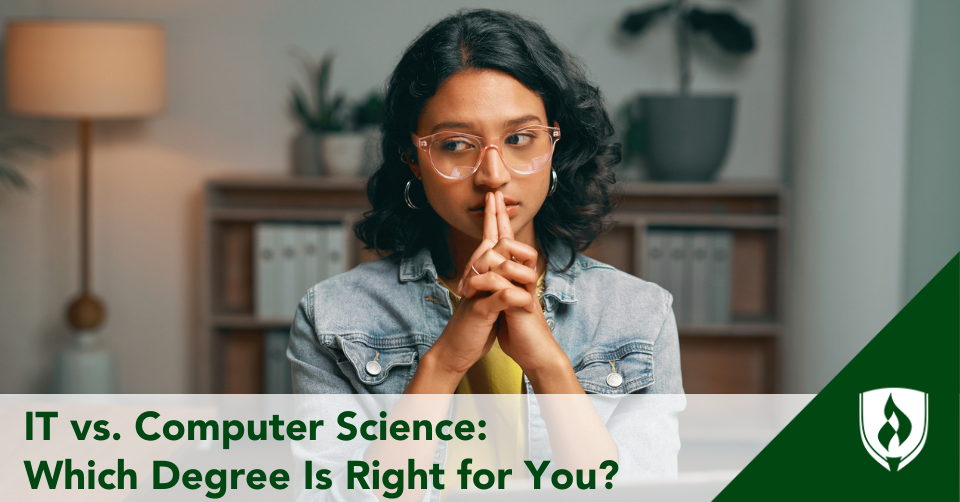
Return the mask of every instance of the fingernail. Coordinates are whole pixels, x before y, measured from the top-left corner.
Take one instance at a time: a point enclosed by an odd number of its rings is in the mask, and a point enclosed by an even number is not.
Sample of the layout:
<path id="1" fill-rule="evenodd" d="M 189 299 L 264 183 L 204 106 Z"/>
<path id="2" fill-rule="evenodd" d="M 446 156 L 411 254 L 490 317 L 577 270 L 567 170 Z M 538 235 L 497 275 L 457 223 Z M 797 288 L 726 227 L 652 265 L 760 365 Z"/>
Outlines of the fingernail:
<path id="1" fill-rule="evenodd" d="M 497 192 L 497 197 L 500 202 L 503 202 L 504 200 L 504 198 L 502 192 L 498 191 Z"/>

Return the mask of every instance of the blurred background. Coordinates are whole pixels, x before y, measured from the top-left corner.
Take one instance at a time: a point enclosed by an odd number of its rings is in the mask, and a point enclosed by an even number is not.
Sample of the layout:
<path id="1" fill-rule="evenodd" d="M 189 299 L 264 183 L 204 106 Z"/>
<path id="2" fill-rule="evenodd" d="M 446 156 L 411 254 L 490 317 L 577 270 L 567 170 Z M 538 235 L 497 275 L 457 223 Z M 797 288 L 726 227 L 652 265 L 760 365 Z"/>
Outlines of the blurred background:
<path id="1" fill-rule="evenodd" d="M 118 0 L 6 0 L 0 6 L 4 29 L 6 105 L 0 113 L 0 375 L 0 393 L 71 391 L 70 382 L 99 371 L 106 389 L 127 393 L 274 392 L 275 334 L 288 328 L 295 303 L 285 302 L 272 314 L 262 298 L 267 278 L 258 246 L 273 239 L 311 239 L 332 252 L 321 265 L 331 274 L 369 257 L 355 248 L 348 226 L 363 209 L 362 178 L 376 158 L 368 149 L 376 134 L 378 94 L 404 48 L 427 26 L 464 5 L 448 2 L 181 0 L 130 2 Z M 564 47 L 583 61 L 632 153 L 619 172 L 626 196 L 616 229 L 591 253 L 673 291 L 681 323 L 686 391 L 817 393 L 960 249 L 960 3 L 952 0 L 736 0 L 579 2 L 574 1 L 473 1 L 468 6 L 507 9 L 537 21 Z M 134 61 L 155 61 L 165 88 L 150 89 L 136 113 L 37 112 L 20 74 L 33 68 L 29 32 L 11 43 L 17 20 L 145 21 L 162 29 L 160 45 L 113 44 Z M 89 288 L 107 307 L 100 324 L 78 312 L 70 325 L 66 310 L 81 290 L 81 123 L 91 118 L 89 184 Z M 666 253 L 674 241 L 693 258 L 698 242 L 727 252 L 727 262 L 699 269 L 690 260 L 657 269 L 657 245 Z M 328 83 L 328 117 L 317 111 L 316 86 Z M 94 67 L 63 51 L 62 67 Z M 677 97 L 705 97 L 703 106 L 675 102 Z M 306 112 L 297 112 L 294 89 L 300 89 Z M 91 323 L 80 343 L 75 326 Z M 301 269 L 277 270 L 277 275 L 304 275 Z M 297 300 L 307 288 L 301 284 L 290 294 Z M 713 122 L 719 132 L 699 129 Z"/>

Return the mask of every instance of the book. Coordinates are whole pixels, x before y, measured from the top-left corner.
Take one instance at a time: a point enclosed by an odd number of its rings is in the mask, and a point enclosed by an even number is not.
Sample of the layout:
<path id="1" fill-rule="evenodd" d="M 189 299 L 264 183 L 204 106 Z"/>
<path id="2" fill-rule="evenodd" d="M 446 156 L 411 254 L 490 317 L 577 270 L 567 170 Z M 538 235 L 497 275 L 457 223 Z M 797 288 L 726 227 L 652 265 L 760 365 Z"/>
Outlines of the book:
<path id="1" fill-rule="evenodd" d="M 643 242 L 644 249 L 642 267 L 642 279 L 652 282 L 666 289 L 662 282 L 663 270 L 665 259 L 665 250 L 663 244 L 663 232 L 658 230 L 649 230 L 644 237 Z"/>
<path id="2" fill-rule="evenodd" d="M 678 324 L 686 324 L 690 322 L 689 302 L 689 268 L 687 258 L 689 251 L 689 234 L 684 231 L 670 231 L 665 233 L 665 264 L 663 268 L 665 286 L 674 296 L 673 306 L 676 318 Z"/>
<path id="3" fill-rule="evenodd" d="M 710 283 L 711 247 L 715 232 L 705 231 L 694 231 L 689 234 L 690 250 L 686 257 L 689 269 L 689 290 L 688 294 L 690 307 L 689 316 L 689 323 L 697 325 L 707 324 L 714 321 L 711 310 L 712 288 Z"/>
<path id="4" fill-rule="evenodd" d="M 299 292 L 301 284 L 300 275 L 303 267 L 299 239 L 300 226 L 291 224 L 283 224 L 278 226 L 280 248 L 279 253 L 278 284 L 279 292 L 277 296 L 277 309 L 273 316 L 284 319 L 293 320 L 298 303 L 302 296 Z"/>
<path id="5" fill-rule="evenodd" d="M 255 394 L 261 392 L 263 381 L 262 372 L 263 350 L 263 334 L 255 331 L 233 331 L 223 336 L 221 349 L 224 379 L 223 384 L 223 392 L 229 394 Z"/>
<path id="6" fill-rule="evenodd" d="M 286 354 L 289 343 L 289 329 L 271 329 L 266 335 L 264 342 L 264 381 L 263 388 L 265 394 L 292 394 L 291 366 Z"/>
<path id="7" fill-rule="evenodd" d="M 255 304 L 254 312 L 256 317 L 261 318 L 275 317 L 280 308 L 276 300 L 279 292 L 279 237 L 276 225 L 269 223 L 258 223 L 254 229 L 254 235 L 256 255 L 254 262 L 255 270 L 254 274 Z"/>
<path id="8" fill-rule="evenodd" d="M 226 312 L 250 312 L 253 303 L 252 252 L 253 245 L 252 240 L 253 236 L 243 224 L 229 224 L 222 227 L 222 241 L 223 273 L 220 284 L 220 309 Z"/>
<path id="9" fill-rule="evenodd" d="M 723 324 L 729 323 L 731 319 L 731 294 L 732 286 L 731 282 L 732 268 L 732 261 L 733 235 L 730 231 L 716 232 L 711 239 L 710 254 L 711 258 L 709 283 L 710 287 L 711 322 Z"/>
<path id="10" fill-rule="evenodd" d="M 321 225 L 310 225 L 299 228 L 299 241 L 302 263 L 299 288 L 300 298 L 312 287 L 323 278 L 326 272 L 325 256 L 326 250 L 326 233 Z"/>
<path id="11" fill-rule="evenodd" d="M 346 271 L 346 238 L 344 226 L 340 224 L 326 226 L 328 251 L 327 256 L 327 272 L 324 279 L 337 275 Z"/>

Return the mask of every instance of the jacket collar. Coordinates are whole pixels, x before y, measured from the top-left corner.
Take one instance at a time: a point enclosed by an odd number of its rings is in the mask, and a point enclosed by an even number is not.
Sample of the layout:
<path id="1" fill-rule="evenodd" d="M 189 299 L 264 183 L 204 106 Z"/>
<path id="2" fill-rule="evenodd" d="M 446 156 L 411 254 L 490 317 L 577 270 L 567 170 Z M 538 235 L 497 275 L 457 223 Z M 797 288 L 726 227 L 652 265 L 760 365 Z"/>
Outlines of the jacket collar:
<path id="1" fill-rule="evenodd" d="M 580 263 L 579 257 L 566 273 L 556 272 L 563 268 L 569 260 L 572 250 L 561 245 L 551 256 L 545 279 L 545 289 L 543 296 L 545 310 L 550 311 L 556 307 L 557 303 L 572 304 L 577 302 L 575 291 L 575 280 L 580 272 Z"/>
<path id="2" fill-rule="evenodd" d="M 401 260 L 399 272 L 399 280 L 402 282 L 417 281 L 427 275 L 432 281 L 437 281 L 438 275 L 429 249 L 424 246 L 419 252 L 412 256 Z"/>
<path id="3" fill-rule="evenodd" d="M 554 309 L 558 303 L 571 304 L 577 302 L 575 291 L 575 280 L 580 272 L 579 258 L 566 273 L 557 273 L 568 261 L 572 250 L 565 247 L 561 247 L 551 256 L 545 279 L 546 288 L 543 294 L 544 303 L 548 311 Z M 427 276 L 432 282 L 437 280 L 438 274 L 429 249 L 425 247 L 413 256 L 402 259 L 399 268 L 399 280 L 403 282 L 418 281 Z"/>

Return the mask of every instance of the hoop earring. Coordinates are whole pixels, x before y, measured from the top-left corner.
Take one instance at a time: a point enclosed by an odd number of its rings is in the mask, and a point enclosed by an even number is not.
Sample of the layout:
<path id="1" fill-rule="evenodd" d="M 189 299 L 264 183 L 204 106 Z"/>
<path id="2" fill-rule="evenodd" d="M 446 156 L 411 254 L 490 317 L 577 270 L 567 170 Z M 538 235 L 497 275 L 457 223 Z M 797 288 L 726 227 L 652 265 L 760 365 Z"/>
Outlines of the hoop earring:
<path id="1" fill-rule="evenodd" d="M 413 151 L 408 149 L 408 150 L 399 149 L 400 157 L 402 162 L 409 165 L 412 164 L 416 164 L 417 160 Z"/>
<path id="2" fill-rule="evenodd" d="M 410 189 L 411 185 L 415 178 L 408 181 L 405 187 L 404 192 L 404 198 L 406 203 L 408 207 L 414 210 L 422 209 L 415 205 L 412 201 L 410 197 Z"/>
<path id="3" fill-rule="evenodd" d="M 553 195 L 558 185 L 558 178 L 555 170 L 551 168 L 551 176 L 550 187 L 547 196 Z"/>

